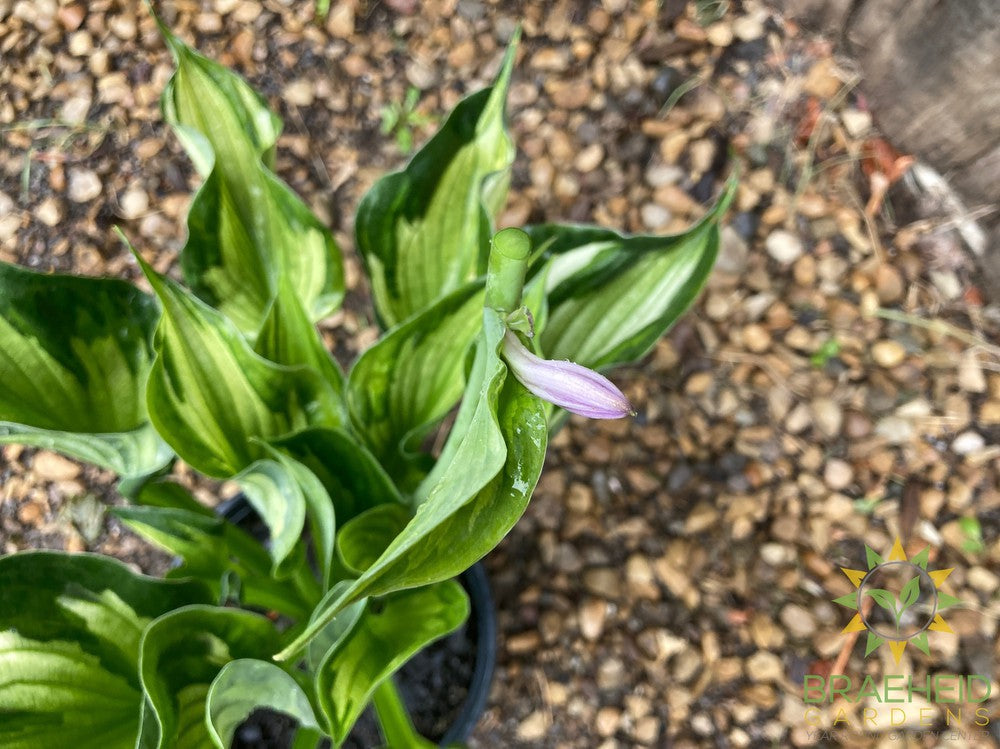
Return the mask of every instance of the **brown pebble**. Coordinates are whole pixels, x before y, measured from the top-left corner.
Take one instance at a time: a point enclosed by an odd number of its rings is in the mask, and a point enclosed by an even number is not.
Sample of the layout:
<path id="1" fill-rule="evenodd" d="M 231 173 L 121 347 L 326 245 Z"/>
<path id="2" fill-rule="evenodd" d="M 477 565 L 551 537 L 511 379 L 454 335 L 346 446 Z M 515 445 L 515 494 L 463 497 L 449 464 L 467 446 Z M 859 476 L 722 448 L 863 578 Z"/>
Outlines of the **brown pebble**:
<path id="1" fill-rule="evenodd" d="M 534 742 L 542 739 L 547 730 L 547 721 L 545 713 L 541 711 L 534 711 L 518 725 L 517 734 L 518 739 L 527 742 Z"/>
<path id="2" fill-rule="evenodd" d="M 592 88 L 589 82 L 583 78 L 569 82 L 562 82 L 554 83 L 546 87 L 553 102 L 557 107 L 568 110 L 576 110 L 581 109 L 591 102 L 592 94 Z"/>
<path id="3" fill-rule="evenodd" d="M 762 353 L 768 350 L 771 345 L 771 336 L 767 329 L 761 324 L 752 324 L 747 326 L 743 330 L 743 341 L 748 350 L 754 353 Z"/>
<path id="4" fill-rule="evenodd" d="M 20 522 L 32 527 L 37 526 L 44 517 L 45 513 L 40 503 L 36 501 L 29 501 L 20 506 L 18 513 L 18 518 Z"/>
<path id="5" fill-rule="evenodd" d="M 611 568 L 592 568 L 584 572 L 583 577 L 584 587 L 592 594 L 614 600 L 619 597 L 621 592 L 621 581 L 619 573 Z"/>
<path id="6" fill-rule="evenodd" d="M 65 30 L 70 31 L 74 31 L 80 27 L 86 15 L 86 9 L 84 5 L 80 3 L 71 3 L 73 4 L 63 6 L 58 10 L 57 15 L 58 20 Z"/>
<path id="7" fill-rule="evenodd" d="M 586 600 L 581 606 L 578 614 L 581 634 L 588 640 L 593 641 L 599 639 L 603 631 L 607 612 L 607 603 L 600 599 L 591 599 Z"/>
<path id="8" fill-rule="evenodd" d="M 838 491 L 847 487 L 853 481 L 853 470 L 849 463 L 838 459 L 830 459 L 826 464 L 824 471 L 824 482 L 832 489 Z"/>
<path id="9" fill-rule="evenodd" d="M 892 340 L 882 340 L 876 342 L 871 348 L 872 359 L 880 366 L 886 368 L 892 368 L 897 366 L 903 362 L 906 357 L 906 350 L 899 342 Z"/>
<path id="10" fill-rule="evenodd" d="M 605 738 L 611 736 L 618 728 L 621 718 L 621 712 L 618 708 L 607 706 L 598 710 L 595 720 L 595 730 L 598 735 Z"/>
<path id="11" fill-rule="evenodd" d="M 510 636 L 506 639 L 505 646 L 505 650 L 510 653 L 516 655 L 534 652 L 538 650 L 541 642 L 540 633 L 533 631 L 529 631 Z"/>
<path id="12" fill-rule="evenodd" d="M 904 292 L 904 284 L 902 276 L 897 269 L 890 265 L 884 264 L 878 266 L 875 273 L 875 288 L 879 301 L 884 304 L 896 303 L 902 299 Z"/>
<path id="13" fill-rule="evenodd" d="M 32 470 L 35 475 L 44 480 L 53 481 L 62 481 L 74 479 L 80 474 L 81 469 L 79 465 L 55 453 L 47 451 L 38 451 L 32 461 Z"/>
<path id="14" fill-rule="evenodd" d="M 993 425 L 1000 424 L 1000 400 L 989 400 L 984 402 L 980 409 L 978 418 L 981 425 Z"/>

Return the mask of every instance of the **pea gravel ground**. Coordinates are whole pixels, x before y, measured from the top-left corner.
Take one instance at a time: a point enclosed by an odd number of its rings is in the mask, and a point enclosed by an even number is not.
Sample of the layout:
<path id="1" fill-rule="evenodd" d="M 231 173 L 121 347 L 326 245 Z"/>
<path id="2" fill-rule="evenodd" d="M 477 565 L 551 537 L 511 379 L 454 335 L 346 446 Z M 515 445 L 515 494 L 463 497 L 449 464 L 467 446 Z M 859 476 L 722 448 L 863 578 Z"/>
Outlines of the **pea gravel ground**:
<path id="1" fill-rule="evenodd" d="M 941 194 L 916 188 L 910 161 L 881 137 L 852 62 L 757 0 L 686 3 L 677 0 L 528 3 L 481 0 L 334 0 L 327 20 L 317 20 L 309 0 L 162 0 L 156 7 L 180 36 L 244 74 L 284 116 L 277 170 L 335 231 L 346 253 L 350 292 L 343 310 L 321 324 L 334 352 L 346 364 L 377 336 L 351 239 L 353 209 L 377 176 L 404 163 L 397 133 L 382 133 L 382 109 L 420 91 L 406 134 L 419 144 L 461 96 L 489 82 L 517 22 L 525 35 L 510 98 L 510 123 L 520 151 L 503 226 L 543 221 L 588 221 L 630 232 L 666 233 L 682 229 L 700 214 L 732 168 L 743 175 L 714 276 L 697 305 L 639 366 L 615 374 L 639 411 L 635 420 L 599 423 L 573 419 L 555 440 L 537 495 L 520 524 L 489 559 L 499 609 L 501 662 L 488 710 L 474 737 L 474 747 L 590 747 L 936 746 L 933 736 L 894 738 L 885 716 L 873 737 L 817 738 L 805 721 L 800 687 L 804 673 L 983 673 L 996 680 L 1000 571 L 1000 311 L 981 291 L 959 234 L 962 222 Z M 41 269 L 136 278 L 137 268 L 110 231 L 118 224 L 160 271 L 174 271 L 188 202 L 198 179 L 159 115 L 158 98 L 172 65 L 144 6 L 126 0 L 0 0 L 0 258 Z M 155 573 L 166 561 L 104 514 L 116 502 L 110 475 L 48 453 L 7 446 L 0 453 L 0 552 L 54 547 L 111 553 Z M 900 667 L 881 654 L 865 659 L 840 632 L 849 616 L 830 600 L 850 591 L 838 568 L 862 564 L 864 544 L 886 551 L 898 534 L 911 554 L 929 543 L 934 567 L 955 567 L 945 588 L 965 604 L 946 617 L 957 635 L 932 637 L 930 656 L 908 650 Z M 950 748 L 996 746 L 990 732 L 946 742 Z M 198 483 L 199 496 L 212 503 L 232 489 Z M 944 712 L 931 705 L 932 725 L 943 728 Z M 863 706 L 847 706 L 855 727 Z M 995 696 L 984 705 L 999 718 Z"/>

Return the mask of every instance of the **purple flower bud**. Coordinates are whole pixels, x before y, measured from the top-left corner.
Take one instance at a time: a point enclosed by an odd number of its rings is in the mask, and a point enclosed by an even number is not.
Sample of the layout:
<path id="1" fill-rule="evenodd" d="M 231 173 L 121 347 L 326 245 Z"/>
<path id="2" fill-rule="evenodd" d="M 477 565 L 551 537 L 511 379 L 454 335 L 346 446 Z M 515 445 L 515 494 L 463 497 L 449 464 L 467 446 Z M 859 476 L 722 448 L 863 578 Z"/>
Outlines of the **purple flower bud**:
<path id="1" fill-rule="evenodd" d="M 514 333 L 508 331 L 505 335 L 503 353 L 511 372 L 527 389 L 537 396 L 569 411 L 589 418 L 602 419 L 613 419 L 635 414 L 622 391 L 601 374 L 575 363 L 567 361 L 545 360 L 533 354 L 522 344 Z"/>

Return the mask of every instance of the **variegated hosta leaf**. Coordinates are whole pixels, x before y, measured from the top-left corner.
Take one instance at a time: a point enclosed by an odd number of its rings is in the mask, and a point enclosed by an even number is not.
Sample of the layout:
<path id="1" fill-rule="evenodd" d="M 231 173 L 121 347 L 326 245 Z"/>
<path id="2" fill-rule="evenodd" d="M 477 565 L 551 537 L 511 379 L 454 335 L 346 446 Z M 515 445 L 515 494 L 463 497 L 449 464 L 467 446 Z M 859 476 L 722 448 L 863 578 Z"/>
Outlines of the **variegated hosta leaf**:
<path id="1" fill-rule="evenodd" d="M 404 490 L 412 490 L 423 476 L 430 459 L 417 452 L 421 441 L 458 401 L 464 389 L 467 355 L 481 328 L 482 282 L 473 282 L 450 294 L 425 311 L 393 329 L 361 356 L 350 373 L 348 383 L 348 403 L 354 425 L 382 464 Z"/>
<path id="2" fill-rule="evenodd" d="M 207 695 L 209 732 L 216 749 L 230 749 L 237 729 L 257 708 L 267 708 L 284 713 L 298 720 L 300 727 L 320 730 L 319 725 L 308 697 L 293 677 L 271 662 L 249 659 L 239 659 L 225 665 L 212 683 Z"/>
<path id="3" fill-rule="evenodd" d="M 324 590 L 328 586 L 332 569 L 336 527 L 334 505 L 322 482 L 304 465 L 280 450 L 267 446 L 271 458 L 256 462 L 235 478 L 249 501 L 268 527 L 270 535 L 270 552 L 274 562 L 272 576 L 284 577 L 291 573 L 289 566 L 306 562 L 291 554 L 299 545 L 307 517 L 312 537 L 315 562 L 319 568 Z M 305 573 L 311 577 L 312 571 L 306 568 Z"/>
<path id="4" fill-rule="evenodd" d="M 535 247 L 548 243 L 546 270 L 548 315 L 540 337 L 540 347 L 546 358 L 571 360 L 589 368 L 598 369 L 635 361 L 642 357 L 692 303 L 703 286 L 715 262 L 719 240 L 718 223 L 734 195 L 735 181 L 731 179 L 722 197 L 703 219 L 684 233 L 668 236 L 622 236 L 611 230 L 584 226 L 545 225 L 528 228 Z"/>
<path id="5" fill-rule="evenodd" d="M 468 386 L 455 425 L 436 466 L 415 491 L 416 514 L 372 565 L 319 611 L 304 632 L 277 657 L 288 658 L 300 650 L 345 607 L 365 597 L 381 595 L 454 577 L 487 553 L 503 538 L 524 511 L 541 470 L 548 438 L 544 406 L 508 373 L 499 353 L 506 326 L 493 309 L 485 309 L 481 336 Z"/>
<path id="6" fill-rule="evenodd" d="M 146 483 L 135 499 L 142 505 L 114 508 L 113 513 L 139 535 L 181 559 L 183 564 L 168 571 L 168 578 L 191 577 L 204 581 L 212 591 L 214 600 L 224 600 L 231 597 L 248 606 L 277 611 L 296 619 L 306 618 L 316 601 L 308 599 L 294 586 L 272 576 L 274 561 L 268 549 L 241 528 L 210 511 L 195 500 L 179 485 L 161 481 Z M 317 559 L 323 559 L 320 550 L 326 548 L 317 541 Z"/>
<path id="7" fill-rule="evenodd" d="M 402 504 L 403 500 L 392 480 L 374 457 L 358 440 L 356 436 L 341 429 L 309 428 L 272 442 L 273 446 L 307 468 L 320 482 L 333 506 L 338 523 L 343 523 L 370 508 L 385 503 Z"/>
<path id="8" fill-rule="evenodd" d="M 262 442 L 311 425 L 339 427 L 342 406 L 318 373 L 304 367 L 287 367 L 265 360 L 253 351 L 229 320 L 168 278 L 160 276 L 139 258 L 141 266 L 162 304 L 163 313 L 153 342 L 157 355 L 150 374 L 147 395 L 150 417 L 157 430 L 184 460 L 203 473 L 226 479 L 268 455 Z"/>
<path id="9" fill-rule="evenodd" d="M 271 446 L 267 446 L 273 458 L 272 462 L 279 466 L 296 487 L 304 505 L 305 517 L 308 522 L 314 561 L 319 570 L 324 592 L 328 588 L 333 569 L 336 528 L 336 512 L 335 505 L 322 481 L 305 465 L 281 450 Z M 274 553 L 272 540 L 272 557 Z M 277 565 L 282 560 L 276 560 Z"/>
<path id="10" fill-rule="evenodd" d="M 139 648 L 143 630 L 152 619 L 183 605 L 210 601 L 207 587 L 188 581 L 163 581 L 134 574 L 122 563 L 104 557 L 47 552 L 28 552 L 0 558 L 0 745 L 6 749 L 33 749 L 68 746 L 84 749 L 134 749 L 137 740 L 142 696 L 138 673 Z"/>
<path id="11" fill-rule="evenodd" d="M 385 329 L 402 322 L 484 272 L 493 221 L 505 202 L 514 147 L 505 125 L 505 103 L 517 42 L 516 38 L 511 42 L 495 85 L 461 101 L 435 136 L 415 155 L 404 170 L 381 178 L 359 204 L 356 222 L 357 245 L 365 261 L 371 280 L 376 310 Z"/>
<path id="12" fill-rule="evenodd" d="M 462 589 L 455 581 L 445 581 L 436 584 L 396 593 L 380 599 L 377 607 L 369 603 L 354 624 L 328 651 L 316 673 L 316 692 L 329 732 L 337 743 L 343 741 L 371 698 L 376 687 L 388 678 L 419 650 L 460 626 L 468 616 L 470 602 Z"/>
<path id="13" fill-rule="evenodd" d="M 411 512 L 407 507 L 397 504 L 381 504 L 354 518 L 340 529 L 337 535 L 336 547 L 339 559 L 349 571 L 355 575 L 360 574 L 374 563 L 408 523 L 411 518 Z"/>
<path id="14" fill-rule="evenodd" d="M 207 606 L 190 606 L 162 615 L 147 627 L 141 639 L 139 672 L 143 689 L 151 709 L 150 721 L 144 718 L 142 737 L 137 749 L 183 749 L 214 746 L 209 729 L 207 702 L 210 686 L 225 665 L 239 659 L 267 659 L 276 647 L 278 636 L 273 624 L 263 616 L 236 609 Z"/>
<path id="15" fill-rule="evenodd" d="M 254 350 L 266 359 L 279 364 L 290 366 L 307 366 L 320 374 L 321 379 L 329 393 L 326 399 L 337 406 L 340 411 L 339 420 L 343 423 L 347 422 L 346 406 L 343 399 L 345 383 L 344 374 L 327 349 L 316 327 L 308 317 L 300 299 L 288 280 L 282 280 L 254 346 Z"/>
<path id="16" fill-rule="evenodd" d="M 306 506 L 302 491 L 296 480 L 284 466 L 273 460 L 262 460 L 254 463 L 235 478 L 250 503 L 265 522 L 270 532 L 271 552 L 274 562 L 274 573 L 293 550 L 300 537 L 304 527 Z"/>
<path id="17" fill-rule="evenodd" d="M 124 281 L 38 273 L 0 262 L 0 444 L 13 442 L 56 450 L 132 477 L 151 473 L 165 465 L 173 454 L 147 423 L 144 388 L 153 357 L 151 339 L 158 315 L 155 300 Z"/>
<path id="18" fill-rule="evenodd" d="M 363 613 L 368 599 L 362 599 L 343 609 L 325 624 L 322 630 L 310 641 L 305 653 L 305 662 L 310 671 L 316 672 L 326 655 L 342 638 L 346 636 L 355 625 Z M 311 621 L 324 611 L 328 603 L 337 599 L 340 595 L 350 584 L 350 580 L 342 580 L 334 585 L 315 608 L 309 620 Z"/>
<path id="19" fill-rule="evenodd" d="M 274 146 L 281 129 L 281 121 L 245 81 L 231 71 L 190 49 L 161 25 L 161 30 L 174 55 L 177 70 L 164 91 L 162 102 L 164 117 L 172 125 L 205 181 L 193 200 L 188 219 L 189 238 L 180 260 L 187 281 L 197 294 L 233 320 L 242 332 L 254 337 L 265 317 L 283 275 L 287 278 L 311 320 L 319 319 L 337 308 L 343 296 L 343 272 L 339 250 L 330 233 L 285 184 L 272 173 Z"/>

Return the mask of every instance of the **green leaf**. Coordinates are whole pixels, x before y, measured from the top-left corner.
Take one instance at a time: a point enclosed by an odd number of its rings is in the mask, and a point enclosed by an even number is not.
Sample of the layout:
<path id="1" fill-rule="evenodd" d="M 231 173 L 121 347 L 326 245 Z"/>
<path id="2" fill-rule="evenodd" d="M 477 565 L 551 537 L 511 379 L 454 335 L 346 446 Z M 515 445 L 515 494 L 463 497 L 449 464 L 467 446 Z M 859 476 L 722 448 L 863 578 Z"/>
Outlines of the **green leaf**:
<path id="1" fill-rule="evenodd" d="M 301 536 L 305 523 L 306 505 L 302 490 L 295 477 L 280 463 L 274 460 L 260 460 L 251 465 L 235 478 L 250 503 L 264 521 L 270 532 L 270 548 L 274 563 L 272 575 L 292 551 Z"/>
<path id="2" fill-rule="evenodd" d="M 505 126 L 505 101 L 518 39 L 512 39 L 495 84 L 461 101 L 434 137 L 416 153 L 404 170 L 381 178 L 365 196 L 359 206 L 356 221 L 357 244 L 369 272 L 377 314 L 386 328 L 393 327 L 484 272 L 492 223 L 505 201 L 515 149 Z"/>
<path id="3" fill-rule="evenodd" d="M 962 550 L 969 553 L 980 553 L 985 550 L 981 526 L 979 519 L 974 516 L 959 517 L 958 524 L 965 538 L 962 544 Z"/>
<path id="4" fill-rule="evenodd" d="M 865 657 L 869 656 L 874 651 L 885 641 L 884 638 L 879 637 L 869 630 L 867 632 L 865 652 Z"/>
<path id="5" fill-rule="evenodd" d="M 458 584 L 452 581 L 445 581 L 433 585 L 400 592 L 376 601 L 370 601 L 356 624 L 328 653 L 317 671 L 316 690 L 327 728 L 336 743 L 342 742 L 370 699 L 376 687 L 422 648 L 457 628 L 468 616 L 469 607 L 468 598 Z"/>
<path id="6" fill-rule="evenodd" d="M 305 510 L 309 523 L 315 561 L 320 569 L 324 590 L 329 587 L 333 563 L 336 529 L 336 515 L 334 505 L 323 483 L 309 468 L 280 450 L 268 445 L 268 450 L 297 485 L 305 506 Z"/>
<path id="7" fill-rule="evenodd" d="M 211 509 L 200 502 L 184 487 L 167 478 L 159 478 L 147 482 L 137 491 L 134 501 L 138 504 L 150 507 L 160 507 L 184 510 L 210 518 L 217 517 L 216 513 Z"/>
<path id="8" fill-rule="evenodd" d="M 547 324 L 549 311 L 548 299 L 546 295 L 546 287 L 550 265 L 546 263 L 525 285 L 523 290 L 522 303 L 530 312 L 532 317 L 532 328 L 536 340 L 541 337 Z"/>
<path id="9" fill-rule="evenodd" d="M 598 227 L 545 225 L 528 228 L 534 247 L 548 243 L 547 280 L 548 316 L 540 336 L 540 348 L 547 358 L 568 359 L 590 368 L 600 369 L 636 361 L 644 355 L 694 301 L 713 267 L 719 244 L 718 223 L 735 192 L 735 181 L 730 181 L 724 194 L 704 218 L 685 233 L 669 236 L 625 236 Z"/>
<path id="10" fill-rule="evenodd" d="M 902 588 L 900 594 L 900 613 L 914 604 L 920 596 L 920 576 L 918 575 L 907 582 Z"/>
<path id="11" fill-rule="evenodd" d="M 93 434 L 39 429 L 24 425 L 0 421 L 0 444 L 13 443 L 50 450 L 68 455 L 81 461 L 109 469 L 125 479 L 140 479 L 164 468 L 174 458 L 174 453 L 149 423 L 130 432 Z M 127 497 L 127 492 L 119 485 L 121 492 Z"/>
<path id="12" fill-rule="evenodd" d="M 350 372 L 347 389 L 348 404 L 355 429 L 363 435 L 370 450 L 404 490 L 411 490 L 423 476 L 432 460 L 418 451 L 421 441 L 458 401 L 463 391 L 468 352 L 480 331 L 483 300 L 482 283 L 477 281 L 466 285 L 391 331 L 363 354 Z"/>
<path id="13" fill-rule="evenodd" d="M 147 735 L 154 737 L 154 741 L 141 745 L 139 749 L 210 745 L 205 700 L 209 692 L 208 687 L 227 663 L 242 658 L 267 658 L 277 644 L 277 634 L 272 624 L 264 617 L 236 609 L 205 606 L 191 606 L 160 616 L 145 629 L 140 646 L 140 675 L 143 688 L 152 710 L 154 720 Z"/>
<path id="14" fill-rule="evenodd" d="M 70 640 L 79 642 L 84 649 L 110 661 L 120 658 L 123 643 L 127 638 L 113 627 L 98 626 L 97 618 L 83 619 L 74 607 L 79 603 L 104 601 L 106 596 L 112 596 L 133 611 L 138 619 L 150 619 L 189 603 L 201 603 L 211 601 L 209 591 L 204 585 L 190 581 L 165 581 L 133 573 L 126 565 L 111 558 L 96 555 L 41 551 L 30 551 L 0 558 L 0 630 L 11 629 L 28 638 L 39 640 Z M 113 619 L 122 619 L 116 614 L 108 614 Z M 129 632 L 135 627 L 127 625 Z"/>
<path id="15" fill-rule="evenodd" d="M 210 735 L 217 749 L 230 749 L 237 728 L 255 709 L 264 707 L 284 713 L 296 718 L 302 727 L 316 729 L 320 728 L 308 698 L 296 681 L 287 673 L 273 663 L 250 659 L 234 660 L 224 666 L 212 683 L 207 696 Z"/>
<path id="16" fill-rule="evenodd" d="M 206 701 L 210 685 L 202 684 L 192 684 L 180 690 L 177 696 L 178 711 L 176 736 L 171 745 L 171 749 L 210 749 L 214 746 L 209 733 L 206 720 Z"/>
<path id="17" fill-rule="evenodd" d="M 92 749 L 133 749 L 136 739 L 140 693 L 128 680 L 103 668 L 98 658 L 83 651 L 75 642 L 41 642 L 25 638 L 13 632 L 0 632 L 0 744 L 7 749 L 34 749 L 67 745 Z"/>
<path id="18" fill-rule="evenodd" d="M 254 346 L 255 352 L 274 363 L 290 366 L 305 366 L 319 373 L 322 384 L 329 391 L 324 398 L 338 414 L 337 424 L 347 424 L 346 405 L 343 401 L 344 376 L 338 365 L 327 350 L 317 329 L 307 316 L 301 302 L 287 281 L 283 281 L 280 285 Z"/>
<path id="19" fill-rule="evenodd" d="M 937 610 L 941 611 L 952 606 L 962 603 L 960 599 L 949 594 L 947 594 L 939 590 L 938 593 Z"/>
<path id="20" fill-rule="evenodd" d="M 873 497 L 859 498 L 854 500 L 853 505 L 855 510 L 862 514 L 868 515 L 872 514 L 883 498 L 879 496 L 871 496 Z"/>
<path id="21" fill-rule="evenodd" d="M 315 673 L 329 651 L 356 625 L 364 611 L 368 599 L 363 599 L 344 608 L 331 619 L 326 624 L 310 642 L 305 652 L 307 667 Z M 335 584 L 315 608 L 310 618 L 310 622 L 316 619 L 325 609 L 329 603 L 337 599 L 350 585 L 351 580 L 344 580 Z"/>
<path id="22" fill-rule="evenodd" d="M 810 361 L 813 366 L 817 368 L 823 368 L 829 360 L 839 355 L 841 348 L 839 341 L 834 337 L 829 337 L 810 357 Z"/>
<path id="23" fill-rule="evenodd" d="M 866 545 L 865 547 L 866 551 L 866 561 L 868 569 L 872 569 L 876 566 L 883 563 L 884 559 L 875 551 Z"/>
<path id="24" fill-rule="evenodd" d="M 918 553 L 910 557 L 909 561 L 914 565 L 926 571 L 929 561 L 930 546 L 926 546 Z"/>
<path id="25" fill-rule="evenodd" d="M 892 614 L 894 621 L 898 620 L 898 614 L 896 608 L 896 598 L 891 592 L 883 589 L 872 588 L 865 591 L 865 595 L 869 596 L 881 607 Z"/>
<path id="26" fill-rule="evenodd" d="M 312 621 L 303 633 L 276 657 L 286 658 L 298 651 L 344 607 L 367 596 L 377 596 L 454 577 L 494 548 L 523 513 L 541 470 L 548 435 L 543 404 L 510 376 L 499 354 L 505 328 L 500 316 L 491 309 L 485 309 L 483 329 L 467 393 L 439 462 L 416 491 L 417 513 L 374 564 Z"/>
<path id="27" fill-rule="evenodd" d="M 157 507 L 113 507 L 112 514 L 141 536 L 184 560 L 182 567 L 171 571 L 179 576 L 193 576 L 203 579 L 217 578 L 228 567 L 224 555 L 224 519 L 217 517 L 212 517 L 182 509 Z"/>
<path id="28" fill-rule="evenodd" d="M 400 119 L 401 111 L 397 104 L 391 104 L 389 105 L 384 105 L 381 110 L 381 125 L 380 132 L 384 135 L 388 135 L 394 130 Z"/>
<path id="29" fill-rule="evenodd" d="M 402 498 L 390 478 L 375 458 L 356 438 L 340 429 L 308 428 L 272 442 L 273 446 L 291 456 L 311 471 L 323 485 L 335 509 L 337 521 L 343 524 L 367 509 L 385 503 L 403 503 Z"/>
<path id="30" fill-rule="evenodd" d="M 189 581 L 163 581 L 132 573 L 124 564 L 105 557 L 47 552 L 28 552 L 0 558 L 0 746 L 12 749 L 69 746 L 91 749 L 132 749 L 136 744 L 141 696 L 138 674 L 139 643 L 144 626 L 153 618 L 182 605 L 209 601 L 208 588 Z"/>
<path id="31" fill-rule="evenodd" d="M 359 574 L 372 565 L 408 523 L 411 517 L 407 508 L 398 504 L 382 504 L 371 509 L 353 519 L 342 528 L 337 537 L 337 550 L 340 558 L 344 565 L 355 574 Z"/>
<path id="32" fill-rule="evenodd" d="M 189 238 L 180 258 L 185 277 L 195 292 L 234 321 L 243 333 L 256 334 L 283 277 L 287 278 L 313 321 L 335 310 L 343 296 L 343 273 L 339 251 L 329 231 L 272 171 L 275 144 L 281 129 L 281 120 L 267 108 L 266 103 L 236 74 L 187 47 L 161 24 L 160 28 L 174 56 L 177 70 L 164 91 L 162 102 L 164 117 L 172 126 L 205 181 L 193 200 L 188 219 Z"/>
<path id="33" fill-rule="evenodd" d="M 151 338 L 159 314 L 154 300 L 125 281 L 38 273 L 0 262 L 0 444 L 12 442 L 56 450 L 130 477 L 152 473 L 168 463 L 172 453 L 149 426 L 143 393 L 153 357 Z"/>
<path id="34" fill-rule="evenodd" d="M 412 132 L 407 124 L 397 131 L 396 136 L 396 143 L 401 153 L 408 154 L 412 150 L 413 144 L 413 139 Z"/>
<path id="35" fill-rule="evenodd" d="M 858 596 L 856 591 L 849 594 L 834 599 L 834 602 L 849 608 L 857 610 L 858 608 Z"/>
<path id="36" fill-rule="evenodd" d="M 206 515 L 180 506 L 141 506 L 116 508 L 112 512 L 134 531 L 150 542 L 183 559 L 183 564 L 167 573 L 169 577 L 191 576 L 203 581 L 211 589 L 215 600 L 224 600 L 228 594 L 228 577 L 235 574 L 239 581 L 239 596 L 242 604 L 267 610 L 276 610 L 293 617 L 304 617 L 311 608 L 285 581 L 276 580 L 271 576 L 273 561 L 267 549 L 239 527 L 213 514 Z M 148 489 L 139 494 L 139 501 L 148 502 L 150 498 Z"/>
<path id="37" fill-rule="evenodd" d="M 164 310 L 153 341 L 157 356 L 152 368 L 147 389 L 147 405 L 155 428 L 183 459 L 199 471 L 214 477 L 228 478 L 267 456 L 264 448 L 253 440 L 270 440 L 310 425 L 336 426 L 340 419 L 340 405 L 317 373 L 302 367 L 285 367 L 266 360 L 257 355 L 227 319 L 168 278 L 160 276 L 136 255 Z"/>
<path id="38" fill-rule="evenodd" d="M 930 655 L 928 636 L 926 629 L 910 639 L 909 642 L 926 655 Z"/>

